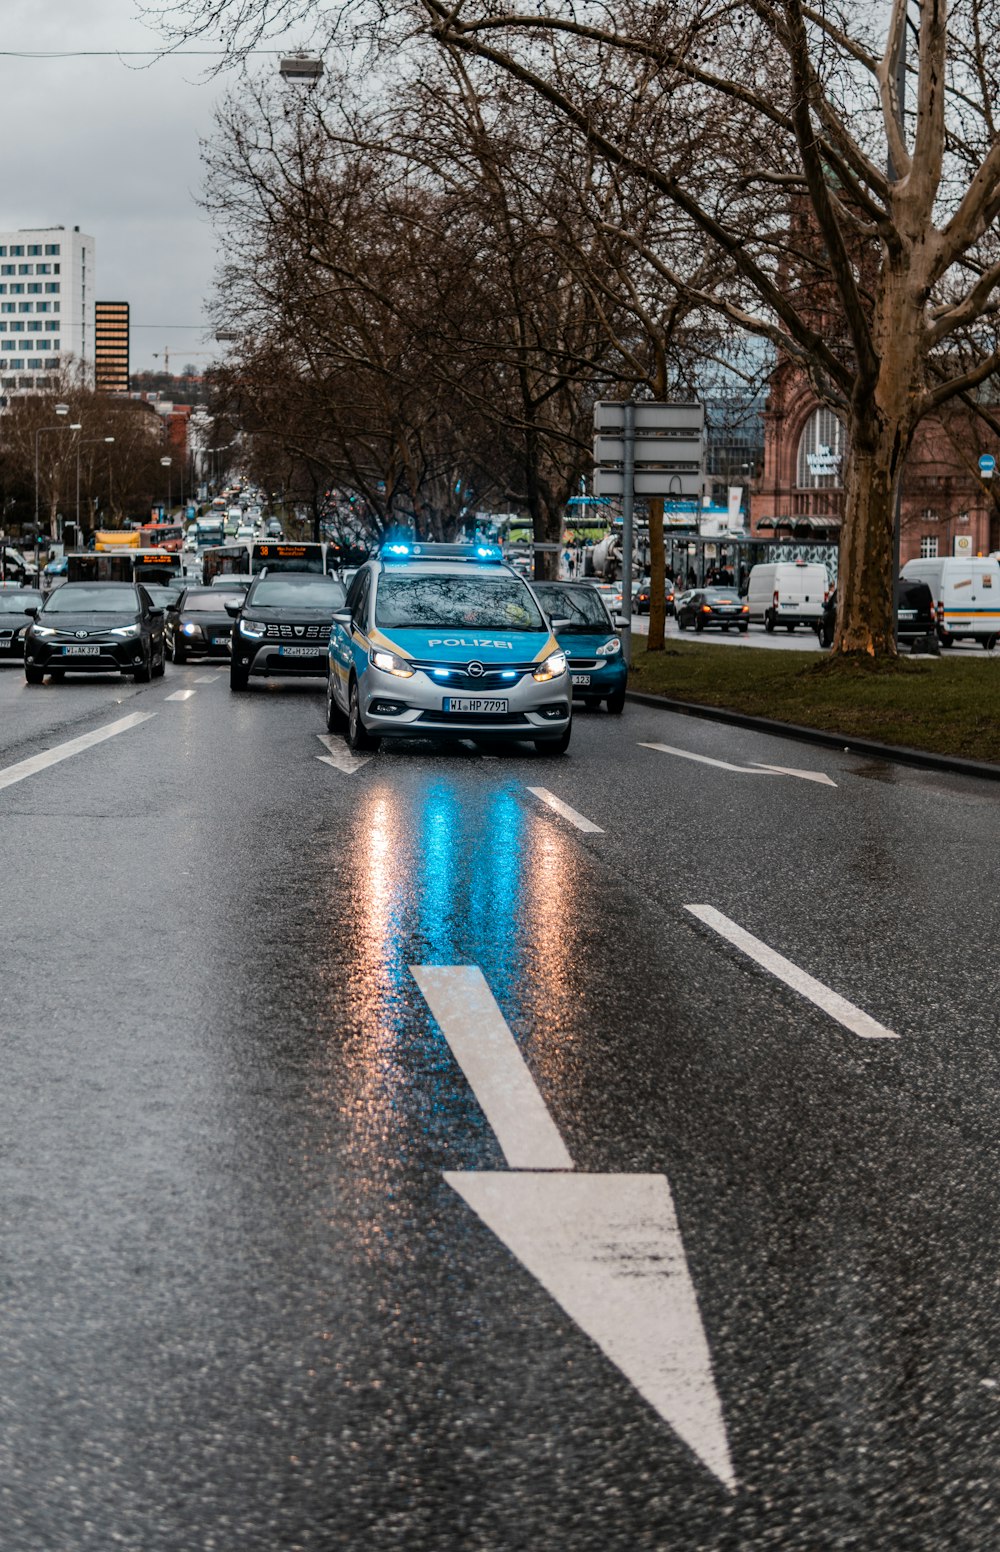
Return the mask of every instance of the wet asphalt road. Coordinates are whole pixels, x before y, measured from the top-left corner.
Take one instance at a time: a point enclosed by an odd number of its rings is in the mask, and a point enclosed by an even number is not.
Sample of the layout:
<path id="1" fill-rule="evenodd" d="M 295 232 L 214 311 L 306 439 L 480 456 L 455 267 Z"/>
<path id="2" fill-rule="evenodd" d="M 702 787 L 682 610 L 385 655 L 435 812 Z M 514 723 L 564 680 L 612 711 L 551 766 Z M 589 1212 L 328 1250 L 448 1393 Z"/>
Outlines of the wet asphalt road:
<path id="1" fill-rule="evenodd" d="M 630 706 L 622 718 L 581 713 L 567 758 L 410 745 L 346 772 L 322 762 L 322 687 L 309 681 L 231 695 L 225 674 L 193 664 L 143 688 L 100 679 L 27 689 L 17 668 L 0 671 L 0 771 L 137 712 L 150 718 L 0 791 L 5 899 L 0 1137 L 0 1544 L 5 1552 L 283 1552 L 287 1549 L 677 1552 L 993 1549 L 997 1545 L 1000 1415 L 996 934 L 998 795 L 991 785 L 915 772 Z M 578 1173 L 668 1180 L 732 1463 L 730 1487 L 445 1180 L 445 1172 L 509 1171 L 500 1143 L 408 967 L 480 966 Z M 863 1040 L 692 916 L 687 904 L 709 904 L 900 1037 Z M 603 832 L 582 832 L 527 789 L 548 789 Z M 824 776 L 836 785 L 759 770 L 763 763 Z"/>

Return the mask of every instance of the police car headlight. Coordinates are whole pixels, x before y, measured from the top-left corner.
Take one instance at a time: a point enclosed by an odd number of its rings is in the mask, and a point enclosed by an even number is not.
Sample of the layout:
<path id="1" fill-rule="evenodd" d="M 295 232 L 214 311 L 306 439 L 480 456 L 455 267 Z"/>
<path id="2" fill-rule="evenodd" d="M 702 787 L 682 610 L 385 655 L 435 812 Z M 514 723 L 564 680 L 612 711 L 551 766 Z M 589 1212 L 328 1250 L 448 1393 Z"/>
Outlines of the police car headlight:
<path id="1" fill-rule="evenodd" d="M 533 670 L 532 677 L 536 682 L 546 682 L 565 673 L 567 669 L 567 659 L 565 653 L 561 651 L 555 651 Z"/>
<path id="2" fill-rule="evenodd" d="M 130 638 L 140 635 L 140 627 L 136 624 L 131 624 L 120 627 L 111 629 L 111 634 L 120 637 Z"/>
<path id="3" fill-rule="evenodd" d="M 373 666 L 382 671 L 397 677 L 405 678 L 413 676 L 414 670 L 407 660 L 388 650 L 377 648 L 373 648 L 370 654 L 370 660 Z"/>
<path id="4" fill-rule="evenodd" d="M 241 619 L 239 623 L 239 629 L 241 634 L 252 639 L 259 639 L 266 635 L 266 624 L 248 619 Z"/>
<path id="5" fill-rule="evenodd" d="M 620 652 L 621 648 L 620 639 L 616 636 L 610 639 L 602 645 L 596 648 L 596 656 L 613 656 Z"/>

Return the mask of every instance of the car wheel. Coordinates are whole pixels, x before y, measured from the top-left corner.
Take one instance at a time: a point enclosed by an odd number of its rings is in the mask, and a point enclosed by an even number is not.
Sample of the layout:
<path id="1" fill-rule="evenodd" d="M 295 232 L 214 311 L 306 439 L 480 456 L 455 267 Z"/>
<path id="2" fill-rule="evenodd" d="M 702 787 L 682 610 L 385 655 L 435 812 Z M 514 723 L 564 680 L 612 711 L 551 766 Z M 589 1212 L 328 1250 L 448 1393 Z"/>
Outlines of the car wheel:
<path id="1" fill-rule="evenodd" d="M 26 682 L 31 685 L 39 685 L 43 683 L 44 675 L 44 671 L 36 666 L 25 664 L 25 674 Z"/>
<path id="2" fill-rule="evenodd" d="M 626 697 L 626 693 L 623 688 L 609 696 L 607 700 L 607 707 L 609 712 L 616 715 L 620 715 L 624 711 Z"/>
<path id="3" fill-rule="evenodd" d="M 954 645 L 955 638 L 948 632 L 941 630 L 939 632 L 939 639 L 942 646 L 948 648 Z"/>
<path id="4" fill-rule="evenodd" d="M 677 617 L 677 622 L 678 630 L 683 632 L 687 627 L 687 622 L 679 614 Z"/>
<path id="5" fill-rule="evenodd" d="M 133 677 L 135 683 L 148 683 L 152 676 L 153 667 L 152 662 L 152 649 L 150 649 L 150 655 L 144 664 L 134 670 Z"/>
<path id="6" fill-rule="evenodd" d="M 328 732 L 333 733 L 342 730 L 345 721 L 343 713 L 337 703 L 333 691 L 333 678 L 332 674 L 328 676 L 326 698 L 326 725 Z"/>
<path id="7" fill-rule="evenodd" d="M 998 634 L 994 634 L 983 638 L 983 646 L 985 650 L 992 652 L 996 647 L 998 640 Z"/>
<path id="8" fill-rule="evenodd" d="M 540 754 L 558 756 L 565 754 L 569 746 L 571 737 L 572 721 L 557 740 L 536 739 L 534 743 L 536 751 Z"/>
<path id="9" fill-rule="evenodd" d="M 789 634 L 793 634 L 795 630 L 795 625 L 790 623 L 786 625 L 786 630 Z"/>
<path id="10" fill-rule="evenodd" d="M 369 734 L 365 728 L 360 708 L 360 697 L 357 679 L 352 679 L 350 684 L 348 717 L 345 737 L 349 748 L 354 752 L 374 752 L 379 749 L 381 742 L 380 736 Z"/>
<path id="11" fill-rule="evenodd" d="M 696 633 L 702 633 L 704 630 L 704 622 L 702 618 L 698 617 L 695 622 Z"/>
<path id="12" fill-rule="evenodd" d="M 749 626 L 748 624 L 743 624 L 738 627 L 739 633 L 744 635 L 748 634 Z"/>
<path id="13" fill-rule="evenodd" d="M 187 660 L 187 655 L 185 650 L 179 641 L 175 639 L 172 654 L 172 662 L 176 665 L 181 666 L 185 664 Z"/>
<path id="14" fill-rule="evenodd" d="M 249 677 L 248 672 L 234 660 L 230 665 L 230 686 L 232 691 L 243 691 L 247 689 Z"/>
<path id="15" fill-rule="evenodd" d="M 153 677 L 159 678 L 163 676 L 165 672 L 165 647 L 162 643 L 159 654 L 155 659 L 153 663 L 152 670 Z"/>
<path id="16" fill-rule="evenodd" d="M 769 634 L 774 632 L 775 626 L 775 622 L 774 617 L 771 611 L 766 611 L 764 617 L 764 625 L 765 631 Z"/>

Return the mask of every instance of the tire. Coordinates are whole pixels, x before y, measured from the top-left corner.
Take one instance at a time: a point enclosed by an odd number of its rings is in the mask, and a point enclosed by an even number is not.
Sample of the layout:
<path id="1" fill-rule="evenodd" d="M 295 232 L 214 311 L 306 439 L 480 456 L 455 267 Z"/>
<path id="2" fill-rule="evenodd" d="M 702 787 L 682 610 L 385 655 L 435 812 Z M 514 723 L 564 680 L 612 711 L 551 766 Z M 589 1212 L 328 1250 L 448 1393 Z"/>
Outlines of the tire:
<path id="1" fill-rule="evenodd" d="M 609 696 L 607 700 L 607 708 L 610 714 L 619 715 L 624 711 L 626 697 L 626 693 L 623 688 Z"/>
<path id="2" fill-rule="evenodd" d="M 150 649 L 150 655 L 148 660 L 140 667 L 135 669 L 133 673 L 133 678 L 135 683 L 149 683 L 153 674 L 152 649 Z"/>
<path id="3" fill-rule="evenodd" d="M 793 634 L 796 628 L 794 624 L 787 624 L 785 628 L 788 634 Z"/>
<path id="4" fill-rule="evenodd" d="M 773 633 L 775 629 L 775 621 L 772 611 L 765 611 L 764 618 L 764 625 L 765 631 L 769 634 Z"/>
<path id="5" fill-rule="evenodd" d="M 248 672 L 233 660 L 230 664 L 230 687 L 232 691 L 245 691 L 248 687 L 249 676 Z"/>
<path id="6" fill-rule="evenodd" d="M 704 622 L 699 616 L 695 622 L 695 627 L 696 633 L 703 633 L 704 629 Z"/>
<path id="7" fill-rule="evenodd" d="M 42 685 L 44 677 L 44 671 L 36 666 L 25 664 L 25 676 L 26 682 L 30 685 Z"/>
<path id="8" fill-rule="evenodd" d="M 155 679 L 163 676 L 165 672 L 165 645 L 161 643 L 159 656 L 155 658 L 152 667 L 152 674 Z"/>
<path id="9" fill-rule="evenodd" d="M 997 633 L 984 638 L 982 643 L 985 650 L 992 652 L 995 648 L 999 639 Z"/>
<path id="10" fill-rule="evenodd" d="M 369 734 L 365 728 L 360 710 L 360 697 L 356 678 L 351 679 L 349 695 L 349 709 L 345 737 L 348 746 L 352 752 L 375 752 L 381 747 L 381 737 Z"/>
<path id="11" fill-rule="evenodd" d="M 333 733 L 342 731 L 345 723 L 344 715 L 337 704 L 333 694 L 333 678 L 332 674 L 328 676 L 326 699 L 326 708 L 325 719 L 328 732 Z"/>
<path id="12" fill-rule="evenodd" d="M 677 620 L 678 631 L 684 631 L 687 627 L 687 622 L 678 615 Z"/>
<path id="13" fill-rule="evenodd" d="M 534 740 L 534 745 L 537 752 L 544 755 L 561 756 L 565 754 L 569 746 L 572 728 L 572 721 L 565 730 L 558 740 L 548 740 L 538 739 Z"/>
<path id="14" fill-rule="evenodd" d="M 942 647 L 951 648 L 954 644 L 955 638 L 949 633 L 943 630 L 939 630 L 939 639 Z"/>
<path id="15" fill-rule="evenodd" d="M 174 664 L 178 666 L 184 665 L 187 661 L 187 655 L 183 646 L 175 638 L 171 656 Z"/>
<path id="16" fill-rule="evenodd" d="M 740 634 L 747 635 L 749 630 L 749 624 L 741 625 L 738 628 Z"/>

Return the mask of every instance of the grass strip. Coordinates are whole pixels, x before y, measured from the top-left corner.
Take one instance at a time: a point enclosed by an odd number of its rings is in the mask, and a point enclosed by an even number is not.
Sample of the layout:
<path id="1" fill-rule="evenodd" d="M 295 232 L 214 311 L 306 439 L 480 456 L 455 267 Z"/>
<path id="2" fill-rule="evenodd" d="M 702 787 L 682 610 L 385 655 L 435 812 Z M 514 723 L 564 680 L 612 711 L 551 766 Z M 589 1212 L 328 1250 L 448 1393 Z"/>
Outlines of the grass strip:
<path id="1" fill-rule="evenodd" d="M 915 662 L 905 656 L 889 664 L 833 660 L 827 652 L 787 652 L 696 643 L 670 643 L 664 652 L 647 653 L 645 638 L 634 637 L 630 689 L 842 734 L 964 758 L 1000 763 L 1000 656 L 943 653 L 939 660 Z"/>

